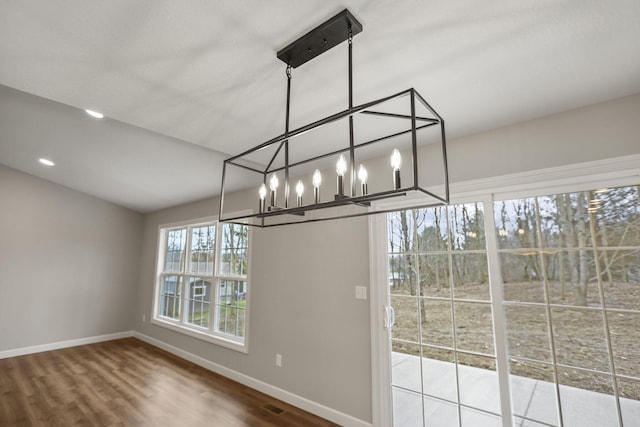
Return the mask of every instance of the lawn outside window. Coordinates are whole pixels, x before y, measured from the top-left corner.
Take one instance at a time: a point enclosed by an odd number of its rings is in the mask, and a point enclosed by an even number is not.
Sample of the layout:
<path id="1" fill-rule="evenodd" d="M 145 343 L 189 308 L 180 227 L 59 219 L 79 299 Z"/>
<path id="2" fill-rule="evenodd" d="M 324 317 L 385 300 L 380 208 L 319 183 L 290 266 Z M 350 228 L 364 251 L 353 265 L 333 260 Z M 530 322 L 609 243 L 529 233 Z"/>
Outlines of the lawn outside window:
<path id="1" fill-rule="evenodd" d="M 202 220 L 159 226 L 156 276 L 154 294 L 154 308 L 153 323 L 192 336 L 243 352 L 247 352 L 248 297 L 249 283 L 248 275 L 249 239 L 249 227 L 245 225 L 220 223 L 216 219 L 208 218 Z"/>

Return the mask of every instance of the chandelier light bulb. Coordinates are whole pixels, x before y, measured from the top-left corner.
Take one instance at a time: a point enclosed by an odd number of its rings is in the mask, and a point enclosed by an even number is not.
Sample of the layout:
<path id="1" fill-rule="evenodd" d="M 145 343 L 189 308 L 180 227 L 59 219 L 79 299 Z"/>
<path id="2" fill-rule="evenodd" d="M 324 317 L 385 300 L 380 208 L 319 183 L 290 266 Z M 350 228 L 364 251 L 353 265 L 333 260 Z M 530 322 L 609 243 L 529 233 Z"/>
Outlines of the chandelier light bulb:
<path id="1" fill-rule="evenodd" d="M 259 205 L 259 211 L 260 213 L 264 212 L 265 206 L 265 198 L 267 194 L 267 189 L 265 183 L 262 183 L 259 188 L 258 192 L 260 200 Z"/>
<path id="2" fill-rule="evenodd" d="M 313 174 L 312 179 L 313 190 L 314 196 L 314 202 L 319 204 L 320 200 L 320 186 L 322 181 L 322 177 L 321 172 L 317 169 L 316 169 Z"/>
<path id="3" fill-rule="evenodd" d="M 360 165 L 357 174 L 358 178 L 362 184 L 366 184 L 367 182 L 368 177 L 368 173 L 366 169 L 363 165 Z"/>
<path id="4" fill-rule="evenodd" d="M 402 157 L 398 149 L 393 149 L 390 160 L 391 166 L 392 167 L 394 171 L 396 171 L 400 170 L 402 163 Z"/>
<path id="5" fill-rule="evenodd" d="M 279 181 L 277 175 L 273 173 L 270 179 L 269 184 L 271 191 L 276 191 L 279 185 Z"/>
<path id="6" fill-rule="evenodd" d="M 270 206 L 274 207 L 276 206 L 277 194 L 277 189 L 279 185 L 279 181 L 277 176 L 274 172 L 271 177 L 269 181 L 270 191 L 271 189 L 270 196 Z"/>
<path id="7" fill-rule="evenodd" d="M 295 189 L 297 197 L 297 206 L 302 206 L 302 196 L 304 192 L 304 186 L 303 181 L 299 180 L 296 184 Z"/>
<path id="8" fill-rule="evenodd" d="M 338 198 L 344 196 L 344 176 L 347 170 L 347 162 L 345 156 L 341 154 L 338 159 L 336 164 L 337 182 L 337 193 L 336 197 Z"/>
<path id="9" fill-rule="evenodd" d="M 344 177 L 345 174 L 347 170 L 347 162 L 345 156 L 341 154 L 338 159 L 337 163 L 336 164 L 336 172 L 338 176 L 343 177 Z"/>
<path id="10" fill-rule="evenodd" d="M 401 187 L 401 183 L 400 170 L 402 163 L 402 158 L 400 153 L 397 149 L 393 149 L 390 159 L 390 163 L 393 170 L 393 181 L 394 189 L 399 190 Z"/>
<path id="11" fill-rule="evenodd" d="M 312 179 L 312 183 L 314 188 L 319 188 L 322 182 L 322 177 L 321 172 L 317 169 L 316 169 L 313 174 Z"/>
<path id="12" fill-rule="evenodd" d="M 366 195 L 368 192 L 367 185 L 368 173 L 365 167 L 361 164 L 359 167 L 357 174 L 359 181 L 360 179 L 361 185 L 362 195 Z"/>

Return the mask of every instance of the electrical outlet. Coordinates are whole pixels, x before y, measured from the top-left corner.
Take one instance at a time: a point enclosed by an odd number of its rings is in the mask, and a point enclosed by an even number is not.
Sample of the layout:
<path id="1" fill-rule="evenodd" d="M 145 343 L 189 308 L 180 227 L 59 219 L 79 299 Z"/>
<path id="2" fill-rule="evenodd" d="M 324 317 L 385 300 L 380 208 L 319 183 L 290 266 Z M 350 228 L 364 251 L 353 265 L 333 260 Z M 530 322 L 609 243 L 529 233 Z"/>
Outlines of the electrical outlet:
<path id="1" fill-rule="evenodd" d="M 276 354 L 276 366 L 278 367 L 282 367 L 282 355 L 280 354 Z"/>
<path id="2" fill-rule="evenodd" d="M 367 288 L 364 286 L 356 286 L 355 289 L 355 295 L 356 299 L 366 300 L 367 298 Z"/>

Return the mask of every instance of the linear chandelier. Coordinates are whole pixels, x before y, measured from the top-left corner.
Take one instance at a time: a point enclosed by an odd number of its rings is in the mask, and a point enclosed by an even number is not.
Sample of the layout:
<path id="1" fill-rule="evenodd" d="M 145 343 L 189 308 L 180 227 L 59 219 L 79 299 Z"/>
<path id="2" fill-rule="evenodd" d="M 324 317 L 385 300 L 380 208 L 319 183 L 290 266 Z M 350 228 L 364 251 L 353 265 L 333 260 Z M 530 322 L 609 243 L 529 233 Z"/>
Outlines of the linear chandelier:
<path id="1" fill-rule="evenodd" d="M 284 133 L 242 153 L 225 160 L 223 167 L 219 217 L 221 221 L 266 227 L 353 217 L 397 210 L 385 207 L 384 201 L 389 198 L 408 197 L 413 207 L 443 205 L 449 203 L 449 187 L 444 120 L 413 88 L 357 106 L 353 105 L 353 69 L 352 64 L 353 36 L 362 31 L 362 26 L 349 11 L 345 9 L 278 52 L 276 56 L 286 64 L 287 87 L 285 128 Z M 325 118 L 293 130 L 289 129 L 290 119 L 292 70 L 345 41 L 348 41 L 348 108 Z M 238 188 L 228 184 L 233 180 L 254 189 L 249 197 L 225 194 L 225 187 Z M 335 179 L 335 192 L 331 182 Z"/>

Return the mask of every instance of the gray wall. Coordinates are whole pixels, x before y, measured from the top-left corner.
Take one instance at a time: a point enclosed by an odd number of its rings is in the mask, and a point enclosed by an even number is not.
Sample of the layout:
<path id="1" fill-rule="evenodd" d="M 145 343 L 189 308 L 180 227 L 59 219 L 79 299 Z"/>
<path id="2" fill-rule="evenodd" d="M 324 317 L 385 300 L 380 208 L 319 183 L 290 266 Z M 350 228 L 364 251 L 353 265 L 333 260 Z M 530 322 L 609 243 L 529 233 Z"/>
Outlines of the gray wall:
<path id="1" fill-rule="evenodd" d="M 250 352 L 245 355 L 176 333 L 141 320 L 142 314 L 151 315 L 157 229 L 160 224 L 217 214 L 217 199 L 211 199 L 154 213 L 145 217 L 136 330 L 224 366 L 365 421 L 371 421 L 370 322 L 368 302 L 354 299 L 354 285 L 368 285 L 368 232 L 365 218 L 255 230 L 253 234 L 251 272 Z M 451 141 L 449 147 L 451 179 L 456 182 L 640 153 L 640 95 L 629 97 Z M 381 159 L 377 166 L 379 173 L 388 175 L 388 159 Z M 275 367 L 275 353 L 283 354 L 283 368 Z M 236 198 L 255 197 L 255 190 L 236 195 Z M 372 164 L 371 174 L 376 174 L 376 165 Z"/>
<path id="2" fill-rule="evenodd" d="M 585 107 L 457 139 L 450 146 L 451 180 L 456 182 L 574 164 L 640 153 L 640 93 L 615 100 Z"/>
<path id="3" fill-rule="evenodd" d="M 0 351 L 132 330 L 134 325 L 133 319 L 138 278 L 142 215 L 101 200 L 0 165 Z"/>

